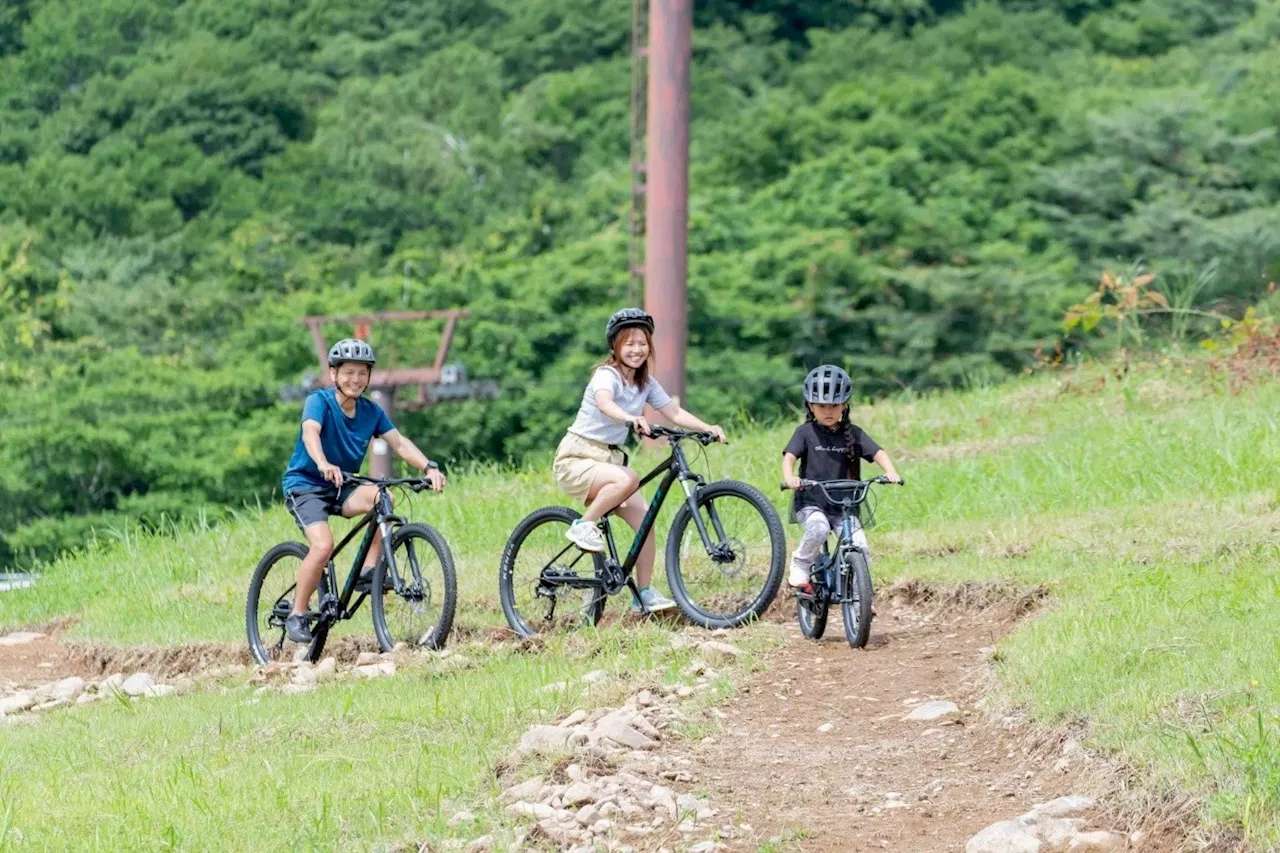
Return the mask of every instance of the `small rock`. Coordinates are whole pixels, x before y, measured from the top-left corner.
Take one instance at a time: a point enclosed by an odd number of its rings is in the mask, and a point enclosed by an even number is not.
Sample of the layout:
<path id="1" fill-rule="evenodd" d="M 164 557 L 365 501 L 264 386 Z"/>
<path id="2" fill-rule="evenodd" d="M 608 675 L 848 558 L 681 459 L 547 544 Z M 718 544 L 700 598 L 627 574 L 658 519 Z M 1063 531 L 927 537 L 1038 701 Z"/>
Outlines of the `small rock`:
<path id="1" fill-rule="evenodd" d="M 573 712 L 559 724 L 562 727 L 571 728 L 585 722 L 589 716 L 583 709 L 578 709 Z"/>
<path id="2" fill-rule="evenodd" d="M 557 816 L 540 820 L 538 825 L 543 833 L 563 847 L 573 844 L 582 838 L 582 832 L 575 821 L 559 819 Z"/>
<path id="3" fill-rule="evenodd" d="M 465 849 L 465 853 L 488 853 L 493 850 L 494 844 L 494 839 L 492 835 L 485 835 L 472 840 Z"/>
<path id="4" fill-rule="evenodd" d="M 577 821 L 584 826 L 590 826 L 597 822 L 600 818 L 600 807 L 592 803 L 588 803 L 579 810 L 576 815 Z"/>
<path id="5" fill-rule="evenodd" d="M 582 681 L 589 684 L 599 683 L 608 677 L 608 673 L 603 670 L 594 670 L 582 676 Z"/>
<path id="6" fill-rule="evenodd" d="M 171 694 L 175 692 L 175 688 L 171 685 L 161 684 L 156 684 L 149 688 L 145 695 L 149 697 L 159 697 Z"/>
<path id="7" fill-rule="evenodd" d="M 125 676 L 121 673 L 113 673 L 98 683 L 97 689 L 99 693 L 109 693 L 120 692 L 125 681 Z"/>
<path id="8" fill-rule="evenodd" d="M 314 685 L 318 679 L 318 675 L 316 669 L 311 667 L 300 668 L 295 670 L 292 680 L 295 684 L 306 685 Z"/>
<path id="9" fill-rule="evenodd" d="M 1075 815 L 1092 808 L 1096 802 L 1093 798 L 1081 795 L 1069 795 L 1060 797 L 1046 803 L 1034 805 L 1031 813 L 1046 817 L 1057 818 Z"/>
<path id="10" fill-rule="evenodd" d="M 36 697 L 32 692 L 24 691 L 4 698 L 0 698 L 0 716 L 17 713 L 27 710 L 36 704 Z"/>
<path id="11" fill-rule="evenodd" d="M 410 647 L 408 643 L 401 641 L 393 644 L 392 654 L 396 654 L 408 651 Z"/>
<path id="12" fill-rule="evenodd" d="M 28 644 L 45 636 L 43 633 L 31 632 L 15 632 L 0 637 L 0 646 L 15 646 Z"/>
<path id="13" fill-rule="evenodd" d="M 544 803 L 532 803 L 520 801 L 512 804 L 507 807 L 507 812 L 513 815 L 520 816 L 532 816 L 540 820 L 552 818 L 556 815 L 556 810 L 552 807 Z"/>
<path id="14" fill-rule="evenodd" d="M 966 853 L 1040 853 L 1042 846 L 1040 840 L 1026 827 L 1016 821 L 1007 820 L 992 824 L 971 838 L 966 845 Z"/>
<path id="15" fill-rule="evenodd" d="M 536 725 L 529 729 L 522 737 L 517 747 L 517 752 L 525 752 L 552 749 L 563 746 L 571 734 L 570 730 L 559 726 L 547 725 Z"/>
<path id="16" fill-rule="evenodd" d="M 540 688 L 539 692 L 544 693 L 553 693 L 565 691 L 567 683 L 563 681 L 559 681 L 548 684 Z"/>
<path id="17" fill-rule="evenodd" d="M 1065 758 L 1059 758 L 1054 765 L 1054 771 L 1064 774 L 1070 771 L 1071 765 L 1070 759 Z"/>
<path id="18" fill-rule="evenodd" d="M 725 848 L 717 842 L 709 840 L 691 846 L 688 850 L 688 853 L 716 853 Z"/>
<path id="19" fill-rule="evenodd" d="M 597 835 L 603 835 L 608 833 L 616 826 L 612 820 L 602 818 L 591 825 L 590 830 Z"/>
<path id="20" fill-rule="evenodd" d="M 641 691 L 636 697 L 636 705 L 639 707 L 646 707 L 652 705 L 654 701 L 654 698 L 652 692 L 646 689 Z"/>
<path id="21" fill-rule="evenodd" d="M 1118 833 L 1106 831 L 1095 831 L 1076 834 L 1070 841 L 1067 848 L 1067 853 L 1097 853 L 1122 849 L 1125 840 L 1124 836 Z"/>
<path id="22" fill-rule="evenodd" d="M 594 800 L 595 798 L 595 791 L 592 785 L 582 781 L 578 781 L 570 785 L 565 791 L 562 796 L 563 806 L 567 808 L 575 807 Z"/>
<path id="23" fill-rule="evenodd" d="M 84 692 L 86 684 L 84 679 L 77 677 L 69 677 L 60 680 L 52 685 L 52 694 L 54 699 L 64 699 L 71 700 L 75 699 Z"/>
<path id="24" fill-rule="evenodd" d="M 699 644 L 698 648 L 701 655 L 709 662 L 714 665 L 723 665 L 734 661 L 742 656 L 744 652 L 733 644 L 719 641 L 707 641 Z"/>
<path id="25" fill-rule="evenodd" d="M 626 747 L 633 749 L 647 749 L 656 745 L 655 741 L 632 726 L 629 720 L 620 714 L 616 712 L 601 719 L 596 725 L 596 730 L 599 735 Z"/>
<path id="26" fill-rule="evenodd" d="M 470 823 L 474 821 L 475 817 L 474 813 L 466 810 L 462 810 L 454 814 L 448 821 L 449 826 L 454 827 L 464 823 Z"/>
<path id="27" fill-rule="evenodd" d="M 820 733 L 829 733 L 835 729 L 834 723 L 828 722 L 819 726 L 816 730 Z"/>
<path id="28" fill-rule="evenodd" d="M 145 695 L 149 689 L 153 687 L 155 683 L 154 679 L 149 673 L 141 672 L 133 675 L 124 680 L 120 689 L 126 696 L 135 697 Z"/>
<path id="29" fill-rule="evenodd" d="M 654 804 L 655 810 L 660 809 L 666 812 L 667 817 L 671 819 L 675 819 L 679 812 L 674 792 L 665 786 L 655 785 L 651 788 L 650 796 Z"/>
<path id="30" fill-rule="evenodd" d="M 1083 825 L 1085 821 L 1078 819 L 1065 819 L 1040 817 L 1034 825 L 1033 830 L 1044 844 L 1048 845 L 1051 850 L 1060 850 L 1072 839 Z"/>
<path id="31" fill-rule="evenodd" d="M 536 777 L 506 788 L 501 797 L 507 801 L 529 800 L 535 798 L 541 790 L 545 781 L 540 777 Z"/>
<path id="32" fill-rule="evenodd" d="M 380 677 L 383 673 L 379 662 L 374 664 L 359 665 L 355 667 L 354 671 L 360 678 L 375 678 Z"/>
<path id="33" fill-rule="evenodd" d="M 59 707 L 63 705 L 70 704 L 72 700 L 66 699 L 54 699 L 34 706 L 32 710 L 39 711 L 44 711 Z"/>
<path id="34" fill-rule="evenodd" d="M 76 700 L 77 704 L 88 704 L 102 699 L 104 694 L 98 693 L 86 693 L 81 694 Z"/>
<path id="35" fill-rule="evenodd" d="M 384 660 L 378 664 L 378 669 L 381 675 L 386 676 L 394 676 L 397 670 L 397 666 L 395 662 L 390 660 Z"/>
<path id="36" fill-rule="evenodd" d="M 933 721 L 959 712 L 958 706 L 953 702 L 942 700 L 921 703 L 903 718 L 910 721 Z"/>
<path id="37" fill-rule="evenodd" d="M 380 662 L 380 655 L 376 652 L 367 651 L 359 653 L 355 663 L 355 667 L 361 667 L 375 665 Z"/>
<path id="38" fill-rule="evenodd" d="M 676 695 L 681 698 L 686 698 L 693 695 L 694 691 L 692 688 L 686 685 L 687 686 L 681 686 L 676 690 Z"/>
<path id="39" fill-rule="evenodd" d="M 327 657 L 317 664 L 313 670 L 315 679 L 318 683 L 329 680 L 336 676 L 337 672 L 337 662 L 335 658 L 331 657 Z"/>

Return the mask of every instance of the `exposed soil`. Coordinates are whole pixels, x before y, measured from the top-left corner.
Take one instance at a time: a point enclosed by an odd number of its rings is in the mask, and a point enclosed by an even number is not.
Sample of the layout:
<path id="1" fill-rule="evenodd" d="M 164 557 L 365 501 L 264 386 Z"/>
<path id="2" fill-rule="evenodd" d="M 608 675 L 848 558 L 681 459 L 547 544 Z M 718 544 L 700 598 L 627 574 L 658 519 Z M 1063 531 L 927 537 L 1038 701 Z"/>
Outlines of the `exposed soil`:
<path id="1" fill-rule="evenodd" d="M 1040 803 L 1067 794 L 1097 794 L 1104 768 L 1064 735 L 1036 733 L 1018 720 L 980 707 L 991 686 L 988 659 L 993 645 L 1043 596 L 1040 590 L 1019 594 L 1003 586 L 960 587 L 942 594 L 921 585 L 907 583 L 881 595 L 868 649 L 856 652 L 846 644 L 838 611 L 832 614 L 823 641 L 806 641 L 793 622 L 784 626 L 787 645 L 728 702 L 715 710 L 724 731 L 682 749 L 700 771 L 690 789 L 705 795 L 727 816 L 750 826 L 750 841 L 734 849 L 756 849 L 767 840 L 782 842 L 781 848 L 811 851 L 960 851 L 974 834 L 995 821 L 1014 818 Z M 935 699 L 957 703 L 960 714 L 930 723 L 903 719 L 916 704 Z M 1087 817 L 1091 828 L 1134 831 L 1114 809 L 1102 805 Z M 1177 850 L 1174 832 L 1148 833 L 1141 850 Z M 781 601 L 771 615 L 780 620 L 788 611 Z"/>

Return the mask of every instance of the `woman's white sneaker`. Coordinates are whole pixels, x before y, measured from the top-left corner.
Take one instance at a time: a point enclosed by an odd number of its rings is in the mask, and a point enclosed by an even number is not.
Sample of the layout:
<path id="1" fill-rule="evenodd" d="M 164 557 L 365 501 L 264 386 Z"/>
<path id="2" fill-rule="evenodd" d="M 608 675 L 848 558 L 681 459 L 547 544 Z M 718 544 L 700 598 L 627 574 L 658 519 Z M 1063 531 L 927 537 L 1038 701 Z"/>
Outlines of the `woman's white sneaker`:
<path id="1" fill-rule="evenodd" d="M 570 526 L 566 533 L 566 537 L 581 550 L 589 552 L 600 552 L 604 550 L 604 542 L 600 532 L 595 523 L 586 522 L 577 518 Z"/>

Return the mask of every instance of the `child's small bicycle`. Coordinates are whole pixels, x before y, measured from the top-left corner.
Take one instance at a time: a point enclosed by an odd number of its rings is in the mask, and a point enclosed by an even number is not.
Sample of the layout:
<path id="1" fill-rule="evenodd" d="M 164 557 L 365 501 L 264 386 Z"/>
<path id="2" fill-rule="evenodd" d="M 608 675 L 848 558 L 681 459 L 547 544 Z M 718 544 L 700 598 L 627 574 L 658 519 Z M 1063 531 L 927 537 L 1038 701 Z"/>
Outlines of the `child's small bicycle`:
<path id="1" fill-rule="evenodd" d="M 892 484 L 888 478 L 881 476 L 870 480 L 839 480 L 825 481 L 801 480 L 801 489 L 818 487 L 833 505 L 841 507 L 841 516 L 835 554 L 831 554 L 826 543 L 820 556 L 811 573 L 812 594 L 797 589 L 797 619 L 804 637 L 813 640 L 821 639 L 825 631 L 830 605 L 835 602 L 841 603 L 846 639 L 853 648 L 864 648 L 868 642 L 873 614 L 873 588 L 866 551 L 853 542 L 854 521 L 858 516 L 858 509 L 867 499 L 871 484 Z M 831 492 L 844 492 L 844 497 L 837 497 Z"/>

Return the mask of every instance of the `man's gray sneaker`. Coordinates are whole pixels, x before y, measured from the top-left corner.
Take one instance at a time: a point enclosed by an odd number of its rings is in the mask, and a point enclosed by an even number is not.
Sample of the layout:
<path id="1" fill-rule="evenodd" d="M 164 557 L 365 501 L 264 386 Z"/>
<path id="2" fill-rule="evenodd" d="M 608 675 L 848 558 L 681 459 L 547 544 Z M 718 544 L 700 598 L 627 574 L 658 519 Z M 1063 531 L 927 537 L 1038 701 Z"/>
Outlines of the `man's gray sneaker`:
<path id="1" fill-rule="evenodd" d="M 292 613 L 285 620 L 285 632 L 290 641 L 301 644 L 310 644 L 313 640 L 313 636 L 308 624 L 307 615 Z"/>

